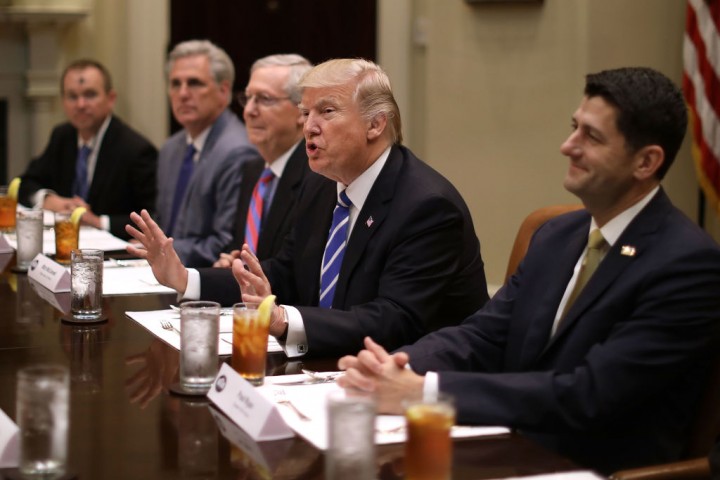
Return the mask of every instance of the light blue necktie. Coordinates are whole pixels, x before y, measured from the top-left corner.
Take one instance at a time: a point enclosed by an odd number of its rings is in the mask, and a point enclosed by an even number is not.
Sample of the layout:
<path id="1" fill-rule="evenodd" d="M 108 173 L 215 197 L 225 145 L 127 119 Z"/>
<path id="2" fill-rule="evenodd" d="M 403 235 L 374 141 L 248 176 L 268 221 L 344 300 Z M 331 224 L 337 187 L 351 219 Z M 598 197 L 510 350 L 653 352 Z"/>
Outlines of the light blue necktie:
<path id="1" fill-rule="evenodd" d="M 87 200 L 88 188 L 88 159 L 91 152 L 91 148 L 84 144 L 78 151 L 75 169 L 75 180 L 73 186 L 73 194 Z"/>
<path id="2" fill-rule="evenodd" d="M 325 250 L 323 257 L 321 274 L 320 289 L 320 295 L 319 306 L 325 308 L 331 308 L 341 265 L 346 247 L 349 224 L 349 210 L 352 203 L 348 197 L 344 190 L 339 195 L 338 201 L 333 213 L 333 217 Z"/>
<path id="3" fill-rule="evenodd" d="M 188 185 L 193 172 L 194 166 L 193 158 L 195 154 L 196 150 L 193 144 L 188 144 L 178 177 L 174 194 L 170 220 L 166 234 L 171 237 L 176 222 L 178 213 L 183 200 Z"/>

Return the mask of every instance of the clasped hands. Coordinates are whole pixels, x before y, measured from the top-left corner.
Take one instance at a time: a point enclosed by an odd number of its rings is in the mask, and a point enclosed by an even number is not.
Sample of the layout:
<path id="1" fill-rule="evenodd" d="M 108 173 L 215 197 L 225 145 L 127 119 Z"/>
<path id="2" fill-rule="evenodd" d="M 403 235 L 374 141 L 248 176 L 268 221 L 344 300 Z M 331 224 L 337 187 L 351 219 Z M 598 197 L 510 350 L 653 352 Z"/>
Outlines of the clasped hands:
<path id="1" fill-rule="evenodd" d="M 129 216 L 138 228 L 126 224 L 126 232 L 141 244 L 142 248 L 132 245 L 127 246 L 127 250 L 130 254 L 147 260 L 151 267 L 154 275 L 158 282 L 182 294 L 187 290 L 188 280 L 188 273 L 173 247 L 173 238 L 167 236 L 146 210 L 142 210 L 139 215 L 134 212 Z M 242 294 L 242 301 L 246 303 L 260 303 L 264 298 L 272 293 L 270 284 L 261 267 L 258 259 L 245 243 L 237 258 L 233 259 L 232 266 L 232 272 L 240 287 Z M 275 305 L 270 325 L 270 335 L 279 336 L 285 332 L 286 326 L 282 307 Z"/>
<path id="2" fill-rule="evenodd" d="M 337 384 L 346 389 L 355 389 L 375 393 L 380 413 L 403 414 L 403 399 L 422 396 L 424 384 L 424 377 L 416 374 L 408 367 L 409 357 L 404 351 L 390 354 L 382 347 L 373 341 L 370 337 L 366 337 L 364 341 L 365 349 L 359 352 L 357 356 L 348 355 L 341 358 L 338 362 L 339 369 L 346 372 L 344 376 L 338 378 Z"/>

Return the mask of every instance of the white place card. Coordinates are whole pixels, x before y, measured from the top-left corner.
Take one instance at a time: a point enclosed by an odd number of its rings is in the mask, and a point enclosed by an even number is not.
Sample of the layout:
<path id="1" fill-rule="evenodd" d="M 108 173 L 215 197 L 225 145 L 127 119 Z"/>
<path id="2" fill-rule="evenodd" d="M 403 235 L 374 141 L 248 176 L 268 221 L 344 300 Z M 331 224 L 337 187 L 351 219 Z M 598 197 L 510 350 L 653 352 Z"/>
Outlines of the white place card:
<path id="1" fill-rule="evenodd" d="M 233 446 L 242 451 L 244 465 L 250 464 L 250 468 L 255 470 L 256 478 L 273 478 L 273 473 L 284 459 L 294 440 L 287 439 L 270 442 L 256 442 L 243 430 L 222 413 L 214 408 L 209 408 L 211 413 L 221 433 Z M 238 451 L 233 451 L 233 461 L 237 461 Z"/>
<path id="2" fill-rule="evenodd" d="M 63 292 L 69 292 L 71 280 L 69 271 L 62 265 L 52 260 L 43 254 L 38 254 L 32 261 L 28 270 L 28 277 L 54 293 Z"/>
<path id="3" fill-rule="evenodd" d="M 235 423 L 242 428 L 253 440 L 258 441 L 277 440 L 294 437 L 293 431 L 285 422 L 278 411 L 275 403 L 257 392 L 254 387 L 244 379 L 227 364 L 223 363 L 207 395 L 212 402 Z"/>
<path id="4" fill-rule="evenodd" d="M 48 303 L 53 307 L 64 314 L 69 314 L 71 310 L 71 296 L 69 292 L 64 292 L 54 293 L 29 277 L 28 282 L 37 295 Z"/>
<path id="5" fill-rule="evenodd" d="M 19 427 L 0 409 L 0 468 L 13 468 L 19 466 Z"/>

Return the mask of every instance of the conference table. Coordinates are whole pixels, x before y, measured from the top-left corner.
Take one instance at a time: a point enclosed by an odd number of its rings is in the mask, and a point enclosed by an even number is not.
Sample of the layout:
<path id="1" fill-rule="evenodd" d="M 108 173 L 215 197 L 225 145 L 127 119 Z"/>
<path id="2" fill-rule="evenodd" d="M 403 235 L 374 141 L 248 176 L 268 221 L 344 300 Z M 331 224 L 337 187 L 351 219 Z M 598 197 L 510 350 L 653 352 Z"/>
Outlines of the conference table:
<path id="1" fill-rule="evenodd" d="M 166 309 L 177 301 L 175 295 L 157 294 L 104 297 L 103 311 L 106 321 L 94 324 L 67 323 L 65 315 L 42 297 L 24 274 L 13 273 L 13 254 L 0 254 L 0 265 L 6 263 L 0 278 L 0 407 L 11 419 L 15 419 L 15 386 L 17 370 L 38 363 L 56 363 L 69 367 L 71 384 L 68 477 L 80 479 L 262 479 L 324 479 L 324 454 L 300 437 L 284 440 L 240 446 L 229 441 L 218 426 L 217 412 L 205 398 L 176 396 L 167 387 L 177 380 L 179 353 L 125 315 L 126 311 Z M 572 462 L 542 448 L 520 434 L 512 433 L 505 436 L 455 440 L 453 452 L 453 476 L 454 480 L 509 477 L 578 470 Z M 290 361 L 281 353 L 268 355 L 267 375 L 296 374 L 301 367 L 319 371 L 336 370 L 336 359 Z M 402 479 L 403 444 L 377 447 L 378 479 Z"/>

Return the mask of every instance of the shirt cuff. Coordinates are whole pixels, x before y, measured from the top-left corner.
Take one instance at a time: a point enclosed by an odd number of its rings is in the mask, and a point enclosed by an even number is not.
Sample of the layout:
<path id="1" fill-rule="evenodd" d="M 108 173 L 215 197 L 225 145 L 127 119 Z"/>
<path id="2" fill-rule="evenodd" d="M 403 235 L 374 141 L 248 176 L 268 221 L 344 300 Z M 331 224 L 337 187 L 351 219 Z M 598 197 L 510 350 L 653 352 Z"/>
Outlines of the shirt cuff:
<path id="1" fill-rule="evenodd" d="M 439 391 L 439 377 L 437 372 L 428 371 L 425 375 L 423 387 L 423 395 L 424 399 L 430 399 L 437 398 Z"/>
<path id="2" fill-rule="evenodd" d="M 187 286 L 185 292 L 178 292 L 178 301 L 182 299 L 191 300 L 200 300 L 201 284 L 200 275 L 198 270 L 194 269 L 187 269 L 188 278 L 187 281 Z"/>
<path id="3" fill-rule="evenodd" d="M 287 316 L 288 323 L 287 336 L 285 342 L 281 345 L 285 353 L 289 357 L 297 357 L 305 355 L 308 350 L 306 333 L 304 327 L 302 316 L 298 309 L 294 307 L 283 305 Z"/>
<path id="4" fill-rule="evenodd" d="M 32 195 L 31 199 L 34 208 L 38 209 L 42 209 L 43 207 L 45 197 L 49 194 L 54 194 L 55 192 L 50 189 L 38 189 L 36 193 Z"/>
<path id="5" fill-rule="evenodd" d="M 100 228 L 105 231 L 109 231 L 110 229 L 110 219 L 108 215 L 101 215 L 99 216 L 100 222 Z"/>

